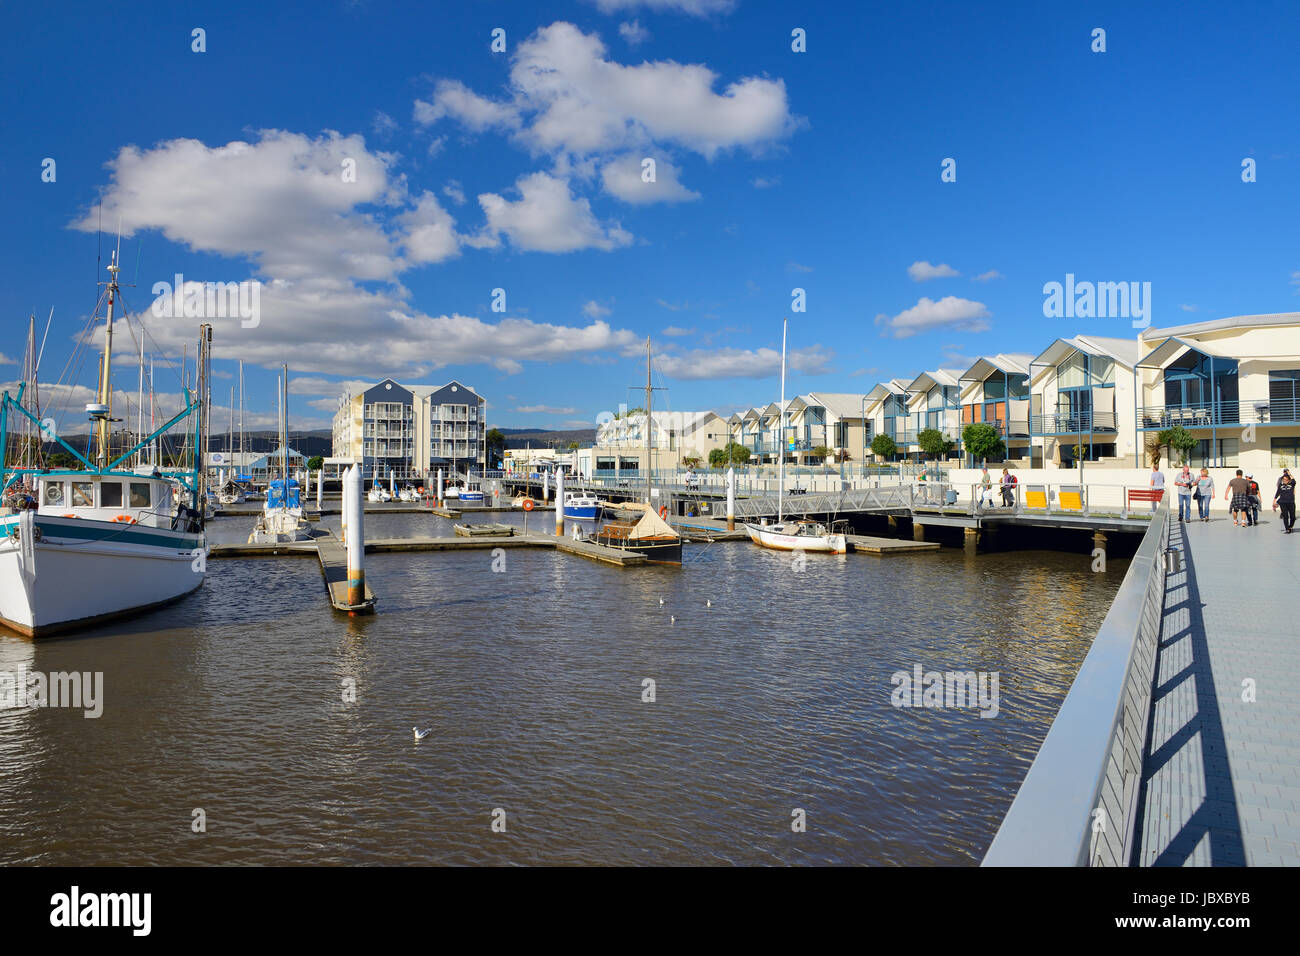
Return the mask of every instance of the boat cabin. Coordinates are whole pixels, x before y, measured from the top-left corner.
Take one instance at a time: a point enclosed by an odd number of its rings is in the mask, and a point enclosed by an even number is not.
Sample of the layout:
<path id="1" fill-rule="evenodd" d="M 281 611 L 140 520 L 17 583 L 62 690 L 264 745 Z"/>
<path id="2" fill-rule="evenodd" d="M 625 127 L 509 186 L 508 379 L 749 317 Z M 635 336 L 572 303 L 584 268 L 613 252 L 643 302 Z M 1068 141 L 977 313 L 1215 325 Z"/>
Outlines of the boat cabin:
<path id="1" fill-rule="evenodd" d="M 151 470 L 146 475 L 129 472 L 61 472 L 37 475 L 38 514 L 126 523 L 137 523 L 155 527 L 170 528 L 172 524 L 173 482 L 167 478 L 154 476 Z"/>

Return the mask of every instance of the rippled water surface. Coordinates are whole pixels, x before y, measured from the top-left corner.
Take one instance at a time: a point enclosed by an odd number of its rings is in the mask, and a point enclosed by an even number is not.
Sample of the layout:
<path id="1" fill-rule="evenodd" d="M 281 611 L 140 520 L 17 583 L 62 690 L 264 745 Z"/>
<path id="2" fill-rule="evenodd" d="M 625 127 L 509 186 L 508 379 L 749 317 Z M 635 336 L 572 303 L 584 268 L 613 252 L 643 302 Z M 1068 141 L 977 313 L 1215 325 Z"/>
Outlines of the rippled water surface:
<path id="1" fill-rule="evenodd" d="M 1035 551 L 967 555 L 959 549 L 897 558 L 810 555 L 801 574 L 786 556 L 745 543 L 687 544 L 685 569 L 616 568 L 549 551 L 509 550 L 500 574 L 489 551 L 369 555 L 366 574 L 381 602 L 374 618 L 346 619 L 329 609 L 315 558 L 213 559 L 204 588 L 177 604 L 135 620 L 41 643 L 0 635 L 0 670 L 103 671 L 105 707 L 99 720 L 64 709 L 0 710 L 0 862 L 60 864 L 710 863 L 969 864 L 979 861 L 1048 727 L 1124 572 L 1124 561 L 1097 575 L 1086 556 Z M 998 671 L 1001 712 L 984 720 L 973 710 L 894 708 L 890 675 L 919 663 L 925 670 Z M 450 523 L 430 515 L 367 515 L 370 538 L 450 534 Z M 252 519 L 214 521 L 213 541 L 243 541 Z M 793 809 L 807 811 L 807 833 L 791 832 Z M 642 702 L 643 678 L 655 680 L 657 701 Z M 505 811 L 506 833 L 490 829 L 495 808 Z M 206 815 L 206 833 L 191 832 L 196 808 Z M 416 744 L 412 725 L 433 731 Z M 357 702 L 342 700 L 354 680 Z M 535 513 L 534 528 L 554 520 Z"/>

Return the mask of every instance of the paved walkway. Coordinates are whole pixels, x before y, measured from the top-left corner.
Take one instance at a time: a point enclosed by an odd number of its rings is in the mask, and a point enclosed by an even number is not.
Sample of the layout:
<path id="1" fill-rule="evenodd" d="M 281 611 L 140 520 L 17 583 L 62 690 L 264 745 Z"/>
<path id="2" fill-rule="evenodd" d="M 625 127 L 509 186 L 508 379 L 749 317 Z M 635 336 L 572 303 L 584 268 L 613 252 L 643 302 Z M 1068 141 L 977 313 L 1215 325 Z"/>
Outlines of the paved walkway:
<path id="1" fill-rule="evenodd" d="M 1258 528 L 1236 528 L 1220 509 L 1212 522 L 1173 523 L 1169 547 L 1183 551 L 1183 569 L 1168 575 L 1165 610 L 1154 694 L 1151 737 L 1144 764 L 1139 865 L 1300 865 L 1300 534 L 1282 535 L 1280 520 L 1269 510 Z"/>

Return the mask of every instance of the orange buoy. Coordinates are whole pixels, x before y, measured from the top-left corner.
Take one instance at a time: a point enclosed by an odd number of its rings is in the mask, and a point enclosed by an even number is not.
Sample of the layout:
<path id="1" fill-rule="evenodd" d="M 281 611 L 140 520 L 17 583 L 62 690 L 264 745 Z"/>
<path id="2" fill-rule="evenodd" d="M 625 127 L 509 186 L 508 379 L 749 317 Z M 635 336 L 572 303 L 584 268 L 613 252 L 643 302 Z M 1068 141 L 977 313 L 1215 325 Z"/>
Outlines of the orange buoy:
<path id="1" fill-rule="evenodd" d="M 137 523 L 137 518 L 124 514 L 120 514 L 111 519 L 115 522 L 124 523 L 130 523 L 132 524 Z"/>
<path id="2" fill-rule="evenodd" d="M 666 519 L 668 515 L 668 510 L 666 505 L 660 507 L 659 513 L 660 517 Z"/>
<path id="3" fill-rule="evenodd" d="M 533 510 L 535 506 L 535 502 L 530 498 L 525 498 L 522 503 L 522 507 L 524 511 L 529 511 Z"/>

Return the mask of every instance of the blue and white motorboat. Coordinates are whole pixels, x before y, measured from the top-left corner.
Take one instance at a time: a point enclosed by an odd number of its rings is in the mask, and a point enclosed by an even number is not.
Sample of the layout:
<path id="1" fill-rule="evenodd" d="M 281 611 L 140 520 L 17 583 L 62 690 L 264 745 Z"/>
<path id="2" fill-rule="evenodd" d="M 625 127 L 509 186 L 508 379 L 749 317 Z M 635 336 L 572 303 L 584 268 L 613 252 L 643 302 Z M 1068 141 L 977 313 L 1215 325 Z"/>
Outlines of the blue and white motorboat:
<path id="1" fill-rule="evenodd" d="M 603 503 L 593 495 L 585 492 L 566 492 L 563 504 L 563 515 L 567 518 L 593 520 L 600 514 Z"/>

